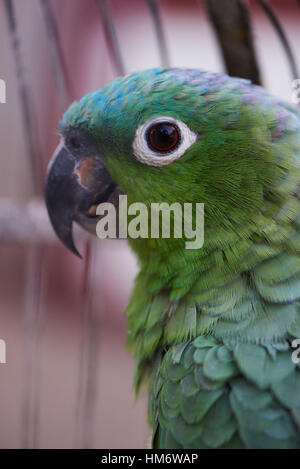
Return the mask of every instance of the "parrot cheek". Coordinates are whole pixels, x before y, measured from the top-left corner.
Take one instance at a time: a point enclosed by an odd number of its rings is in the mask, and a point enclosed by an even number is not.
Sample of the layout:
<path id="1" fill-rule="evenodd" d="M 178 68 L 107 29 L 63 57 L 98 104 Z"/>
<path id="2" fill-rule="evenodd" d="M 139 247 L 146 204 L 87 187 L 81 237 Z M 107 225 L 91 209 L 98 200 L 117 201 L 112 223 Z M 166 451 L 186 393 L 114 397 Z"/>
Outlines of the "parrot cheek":
<path id="1" fill-rule="evenodd" d="M 57 148 L 49 164 L 46 178 L 45 191 L 45 196 L 48 213 L 54 229 L 59 239 L 76 255 L 80 255 L 74 243 L 72 232 L 73 221 L 77 222 L 85 229 L 94 234 L 96 233 L 95 228 L 99 218 L 96 214 L 96 209 L 97 205 L 110 199 L 117 188 L 117 185 L 112 180 L 100 157 L 96 156 L 91 156 L 79 158 L 75 158 L 61 143 Z"/>

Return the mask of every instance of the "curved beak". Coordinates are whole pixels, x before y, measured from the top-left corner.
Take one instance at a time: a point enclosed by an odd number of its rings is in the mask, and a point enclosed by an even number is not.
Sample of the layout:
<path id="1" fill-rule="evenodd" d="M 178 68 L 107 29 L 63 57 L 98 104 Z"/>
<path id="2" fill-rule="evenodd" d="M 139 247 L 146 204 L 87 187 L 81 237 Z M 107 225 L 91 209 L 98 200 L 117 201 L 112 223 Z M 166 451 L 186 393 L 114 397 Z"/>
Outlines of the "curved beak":
<path id="1" fill-rule="evenodd" d="M 115 189 L 116 185 L 112 180 L 101 159 L 97 156 L 89 156 L 85 158 L 77 159 L 60 143 L 56 149 L 49 164 L 46 177 L 45 192 L 45 197 L 48 213 L 53 227 L 58 237 L 64 244 L 68 248 L 75 254 L 81 257 L 74 243 L 72 231 L 73 220 L 78 221 L 84 228 L 88 229 L 84 222 L 96 217 L 89 214 L 91 207 L 100 203 L 108 199 L 109 195 Z"/>

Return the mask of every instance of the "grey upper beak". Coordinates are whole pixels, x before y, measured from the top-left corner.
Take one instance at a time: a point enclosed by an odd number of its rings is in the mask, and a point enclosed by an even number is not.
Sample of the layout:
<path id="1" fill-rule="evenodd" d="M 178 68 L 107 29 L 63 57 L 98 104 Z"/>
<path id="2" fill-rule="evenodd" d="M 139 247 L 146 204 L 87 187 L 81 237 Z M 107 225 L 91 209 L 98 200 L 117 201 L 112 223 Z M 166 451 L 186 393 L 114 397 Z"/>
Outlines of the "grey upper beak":
<path id="1" fill-rule="evenodd" d="M 72 232 L 72 227 L 73 221 L 83 213 L 87 213 L 89 208 L 92 205 L 105 200 L 108 189 L 114 185 L 104 165 L 98 157 L 88 157 L 93 163 L 84 164 L 87 159 L 76 159 L 61 143 L 56 149 L 48 167 L 45 188 L 45 196 L 46 204 L 50 219 L 54 229 L 60 240 L 75 254 L 81 257 L 74 243 Z M 82 179 L 80 166 L 84 167 L 82 170 Z"/>

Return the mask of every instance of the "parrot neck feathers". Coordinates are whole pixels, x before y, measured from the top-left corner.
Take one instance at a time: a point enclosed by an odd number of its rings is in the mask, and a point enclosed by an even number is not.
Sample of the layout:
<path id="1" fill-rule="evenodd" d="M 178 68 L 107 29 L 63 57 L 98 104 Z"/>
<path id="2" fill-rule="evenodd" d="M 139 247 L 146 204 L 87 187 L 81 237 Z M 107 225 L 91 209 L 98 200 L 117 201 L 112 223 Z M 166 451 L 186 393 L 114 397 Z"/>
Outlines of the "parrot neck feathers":
<path id="1" fill-rule="evenodd" d="M 141 268 L 126 312 L 128 316 L 128 346 L 133 349 L 138 361 L 136 380 L 137 389 L 152 362 L 157 351 L 176 343 L 180 343 L 204 334 L 213 336 L 221 342 L 262 344 L 267 345 L 284 346 L 291 334 L 298 330 L 300 336 L 300 310 L 298 306 L 300 298 L 300 202 L 295 195 L 286 200 L 268 222 L 263 215 L 257 221 L 255 233 L 248 231 L 248 237 L 233 236 L 231 240 L 220 247 L 217 241 L 198 251 L 170 252 L 167 257 L 157 254 L 141 258 Z"/>

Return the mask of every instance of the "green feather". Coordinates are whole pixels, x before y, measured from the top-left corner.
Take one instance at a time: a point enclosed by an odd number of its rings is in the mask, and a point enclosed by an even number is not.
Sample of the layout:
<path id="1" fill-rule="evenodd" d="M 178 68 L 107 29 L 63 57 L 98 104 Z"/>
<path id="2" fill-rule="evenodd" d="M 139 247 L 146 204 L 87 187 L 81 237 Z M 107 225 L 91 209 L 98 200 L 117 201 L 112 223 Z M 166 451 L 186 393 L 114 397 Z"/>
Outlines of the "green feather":
<path id="1" fill-rule="evenodd" d="M 195 70 L 165 69 L 150 69 L 120 78 L 72 104 L 59 125 L 59 130 L 67 142 L 68 132 L 78 129 L 84 137 L 84 149 L 92 144 L 93 151 L 100 156 L 113 180 L 127 196 L 129 204 L 142 201 L 149 210 L 152 203 L 205 203 L 205 235 L 202 249 L 185 250 L 185 238 L 129 238 L 129 245 L 138 257 L 140 270 L 126 313 L 128 317 L 128 347 L 132 349 L 137 361 L 135 383 L 137 390 L 144 378 L 149 377 L 149 418 L 154 430 L 153 443 L 158 448 L 300 448 L 299 414 L 300 368 L 291 361 L 290 340 L 300 336 L 300 198 L 298 194 L 300 181 L 300 112 L 246 80 Z M 133 151 L 133 144 L 138 126 L 157 116 L 169 116 L 184 122 L 198 138 L 174 163 L 159 167 L 139 161 Z"/>

